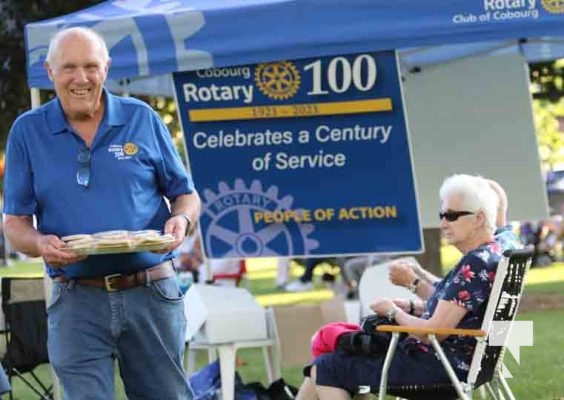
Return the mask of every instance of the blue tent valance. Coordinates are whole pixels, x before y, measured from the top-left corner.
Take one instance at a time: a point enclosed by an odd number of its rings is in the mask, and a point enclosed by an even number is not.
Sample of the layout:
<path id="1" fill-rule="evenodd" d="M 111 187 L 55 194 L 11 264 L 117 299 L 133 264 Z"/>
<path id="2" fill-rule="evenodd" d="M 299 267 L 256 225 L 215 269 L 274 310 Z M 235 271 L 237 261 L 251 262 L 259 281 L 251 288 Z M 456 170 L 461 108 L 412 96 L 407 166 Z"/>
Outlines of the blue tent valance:
<path id="1" fill-rule="evenodd" d="M 31 23 L 26 26 L 27 72 L 30 87 L 43 88 L 52 87 L 42 66 L 50 37 L 61 28 L 79 25 L 92 27 L 102 34 L 107 41 L 113 61 L 109 78 L 116 84 L 127 82 L 131 92 L 158 93 L 164 91 L 171 93 L 171 83 L 164 77 L 175 71 L 188 70 L 282 60 L 399 48 L 403 67 L 409 68 L 442 62 L 478 54 L 522 53 L 530 61 L 551 60 L 564 56 L 564 6 L 561 1 L 543 0 L 485 0 L 481 1 L 453 0 L 418 1 L 408 0 L 250 0 L 179 0 L 173 1 L 121 0 L 105 2 L 84 10 L 49 20 Z"/>

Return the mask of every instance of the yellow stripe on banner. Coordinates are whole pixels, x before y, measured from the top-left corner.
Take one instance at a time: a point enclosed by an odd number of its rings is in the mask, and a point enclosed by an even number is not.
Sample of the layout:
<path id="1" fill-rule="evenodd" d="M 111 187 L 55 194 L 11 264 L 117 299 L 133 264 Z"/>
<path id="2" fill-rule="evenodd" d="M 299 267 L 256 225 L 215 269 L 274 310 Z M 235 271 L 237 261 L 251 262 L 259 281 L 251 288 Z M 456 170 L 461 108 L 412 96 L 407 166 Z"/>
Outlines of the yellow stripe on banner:
<path id="1" fill-rule="evenodd" d="M 382 98 L 380 99 L 362 100 L 327 103 L 309 103 L 286 105 L 280 105 L 222 108 L 191 110 L 188 111 L 189 120 L 193 122 L 260 119 L 284 118 L 350 114 L 391 111 L 393 108 L 391 98 Z"/>

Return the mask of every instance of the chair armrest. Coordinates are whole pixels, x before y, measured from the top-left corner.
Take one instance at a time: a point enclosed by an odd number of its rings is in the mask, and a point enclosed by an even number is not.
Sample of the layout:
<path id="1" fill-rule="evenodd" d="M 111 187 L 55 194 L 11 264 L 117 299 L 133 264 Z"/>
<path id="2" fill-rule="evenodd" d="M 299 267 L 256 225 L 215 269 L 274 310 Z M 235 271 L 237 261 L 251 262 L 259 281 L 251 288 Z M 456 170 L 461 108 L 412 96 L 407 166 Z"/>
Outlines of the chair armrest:
<path id="1" fill-rule="evenodd" d="M 479 337 L 484 337 L 488 334 L 486 331 L 479 329 L 468 329 L 446 328 L 432 328 L 414 327 L 391 325 L 380 325 L 375 329 L 380 332 L 391 332 L 408 333 L 428 335 L 434 334 L 437 335 L 457 335 Z"/>

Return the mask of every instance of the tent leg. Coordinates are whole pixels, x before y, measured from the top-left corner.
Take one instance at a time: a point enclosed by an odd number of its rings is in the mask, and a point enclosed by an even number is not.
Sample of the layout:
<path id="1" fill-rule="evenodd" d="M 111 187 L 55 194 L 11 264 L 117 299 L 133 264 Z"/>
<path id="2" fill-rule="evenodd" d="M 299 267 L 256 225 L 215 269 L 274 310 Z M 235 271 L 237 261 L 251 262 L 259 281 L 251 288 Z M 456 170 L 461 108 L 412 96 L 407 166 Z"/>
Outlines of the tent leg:
<path id="1" fill-rule="evenodd" d="M 30 91 L 30 95 L 31 105 L 32 109 L 39 107 L 41 104 L 40 94 L 40 90 L 37 88 L 31 88 Z"/>

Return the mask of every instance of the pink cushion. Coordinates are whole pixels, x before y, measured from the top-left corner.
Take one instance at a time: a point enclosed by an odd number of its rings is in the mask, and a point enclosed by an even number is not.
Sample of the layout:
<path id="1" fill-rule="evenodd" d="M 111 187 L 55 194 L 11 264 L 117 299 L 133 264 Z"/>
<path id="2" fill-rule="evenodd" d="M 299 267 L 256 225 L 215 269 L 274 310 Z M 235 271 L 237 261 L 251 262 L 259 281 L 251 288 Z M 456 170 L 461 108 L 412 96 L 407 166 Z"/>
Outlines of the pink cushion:
<path id="1" fill-rule="evenodd" d="M 321 354 L 334 351 L 339 337 L 343 334 L 349 332 L 355 332 L 361 330 L 360 325 L 354 323 L 342 322 L 334 322 L 325 325 L 318 329 L 312 337 L 311 342 L 311 350 L 313 357 L 317 357 Z"/>

